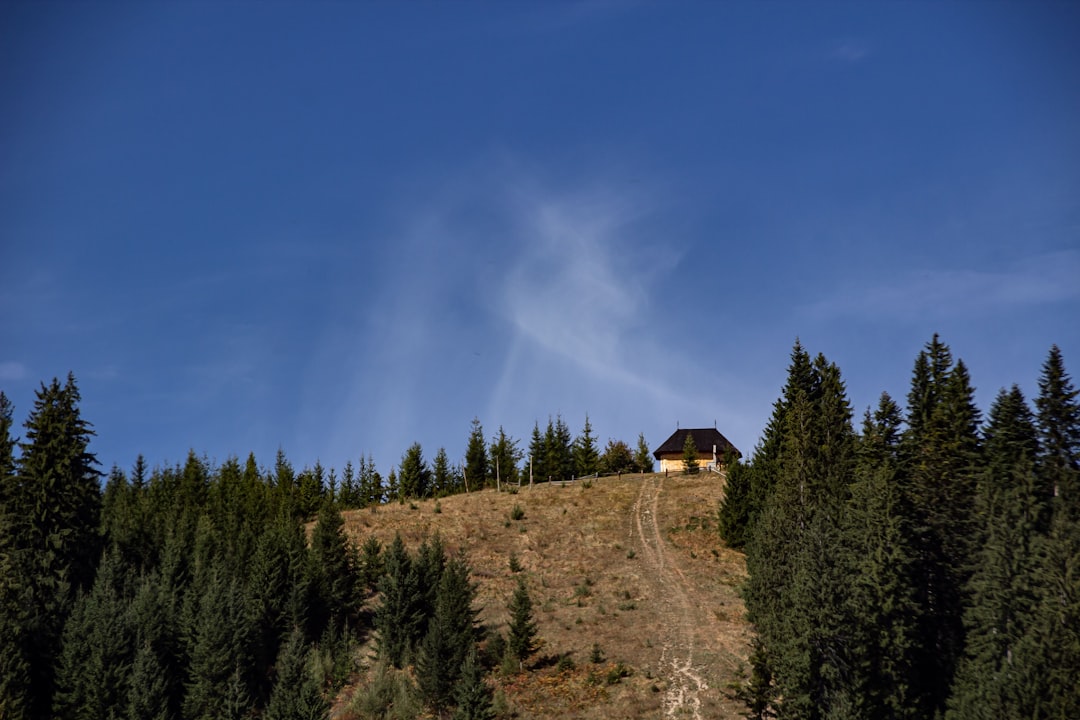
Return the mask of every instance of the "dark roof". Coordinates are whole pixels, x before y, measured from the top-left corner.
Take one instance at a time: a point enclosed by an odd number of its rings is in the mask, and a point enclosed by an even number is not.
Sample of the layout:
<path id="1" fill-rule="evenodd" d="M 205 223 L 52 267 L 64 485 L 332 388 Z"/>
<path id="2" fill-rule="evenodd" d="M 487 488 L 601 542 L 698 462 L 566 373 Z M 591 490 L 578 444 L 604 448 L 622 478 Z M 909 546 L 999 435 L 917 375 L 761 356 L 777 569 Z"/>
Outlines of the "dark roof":
<path id="1" fill-rule="evenodd" d="M 723 456 L 730 447 L 741 458 L 741 453 L 716 428 L 705 428 L 703 429 L 680 429 L 676 431 L 661 445 L 653 452 L 655 459 L 660 459 L 662 454 L 682 454 L 685 445 L 687 434 L 692 434 L 694 443 L 698 450 L 699 454 L 711 454 L 713 446 L 716 446 L 718 455 Z"/>

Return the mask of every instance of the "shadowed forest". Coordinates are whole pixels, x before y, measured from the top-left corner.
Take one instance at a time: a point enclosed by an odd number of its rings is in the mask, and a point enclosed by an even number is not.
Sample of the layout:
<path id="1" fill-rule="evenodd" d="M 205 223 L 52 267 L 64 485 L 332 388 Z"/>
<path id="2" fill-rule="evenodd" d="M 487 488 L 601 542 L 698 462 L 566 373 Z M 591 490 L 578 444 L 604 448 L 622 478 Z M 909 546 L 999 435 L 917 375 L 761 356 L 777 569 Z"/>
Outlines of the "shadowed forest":
<path id="1" fill-rule="evenodd" d="M 493 718 L 513 715 L 493 680 L 537 671 L 536 606 L 522 574 L 504 607 L 505 625 L 481 624 L 469 556 L 447 551 L 437 533 L 411 552 L 403 542 L 349 539 L 342 511 L 417 502 L 495 486 L 514 493 L 519 483 L 654 469 L 647 442 L 597 444 L 589 419 L 575 439 L 560 416 L 535 427 L 527 449 L 500 428 L 489 440 L 474 419 L 460 467 L 440 448 L 430 464 L 416 442 L 384 479 L 369 456 L 338 471 L 316 465 L 296 471 L 280 450 L 271 468 L 232 457 L 218 466 L 192 452 L 182 466 L 150 467 L 141 456 L 132 469 L 101 472 L 92 449 L 93 426 L 80 412 L 78 383 L 73 376 L 42 385 L 19 434 L 11 405 L 0 392 L 0 718 Z M 795 343 L 784 387 L 756 449 L 745 461 L 729 456 L 725 497 L 715 511 L 716 543 L 744 551 L 748 575 L 741 592 L 754 633 L 742 684 L 730 690 L 752 718 L 1072 718 L 1080 715 L 1080 489 L 1080 404 L 1058 348 L 1050 349 L 1031 403 L 1016 386 L 1001 391 L 984 419 L 965 366 L 936 335 L 916 359 L 905 409 L 885 394 L 857 427 L 839 367 Z M 364 684 L 339 701 L 361 661 L 371 665 Z M 604 682 L 616 683 L 634 668 L 613 666 Z M 573 666 L 568 655 L 550 661 Z"/>

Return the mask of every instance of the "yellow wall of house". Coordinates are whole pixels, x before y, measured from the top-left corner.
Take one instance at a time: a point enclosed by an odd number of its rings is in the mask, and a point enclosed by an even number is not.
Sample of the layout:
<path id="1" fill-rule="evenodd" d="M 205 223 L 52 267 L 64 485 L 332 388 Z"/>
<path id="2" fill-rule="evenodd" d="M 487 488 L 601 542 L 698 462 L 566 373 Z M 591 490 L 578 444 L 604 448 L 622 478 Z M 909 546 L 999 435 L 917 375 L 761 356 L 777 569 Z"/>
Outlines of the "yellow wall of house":
<path id="1" fill-rule="evenodd" d="M 682 453 L 675 455 L 661 455 L 659 472 L 683 472 L 685 469 Z M 699 470 L 703 471 L 707 469 L 709 464 L 713 462 L 713 457 L 711 453 L 703 454 L 699 453 L 698 458 L 699 466 Z"/>

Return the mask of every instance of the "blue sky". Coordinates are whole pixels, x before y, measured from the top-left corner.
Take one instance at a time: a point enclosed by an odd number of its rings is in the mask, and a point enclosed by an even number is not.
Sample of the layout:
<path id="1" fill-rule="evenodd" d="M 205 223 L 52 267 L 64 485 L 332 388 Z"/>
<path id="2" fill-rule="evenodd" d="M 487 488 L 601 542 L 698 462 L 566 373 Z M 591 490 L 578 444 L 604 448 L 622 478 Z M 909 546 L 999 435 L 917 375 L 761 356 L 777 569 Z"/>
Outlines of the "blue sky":
<path id="1" fill-rule="evenodd" d="M 999 388 L 1019 382 L 1030 397 L 1050 344 L 1059 344 L 1074 378 L 1080 371 L 1080 11 L 1076 3 L 643 3 L 619 2 L 483 3 L 7 3 L 0 8 L 0 378 L 21 423 L 41 381 L 75 372 L 101 463 L 129 468 L 139 452 L 153 465 L 180 462 L 191 448 L 217 461 L 251 452 L 266 466 L 281 447 L 295 464 L 336 466 L 370 453 L 385 473 L 413 441 L 460 459 L 474 415 L 489 434 L 501 425 L 525 445 L 534 423 L 560 412 L 577 434 L 587 412 L 601 441 L 645 434 L 654 448 L 677 426 L 716 426 L 744 451 L 752 449 L 779 393 L 794 338 L 840 364 L 857 414 L 886 390 L 903 399 L 915 355 L 935 331 L 969 364 L 984 412 Z"/>

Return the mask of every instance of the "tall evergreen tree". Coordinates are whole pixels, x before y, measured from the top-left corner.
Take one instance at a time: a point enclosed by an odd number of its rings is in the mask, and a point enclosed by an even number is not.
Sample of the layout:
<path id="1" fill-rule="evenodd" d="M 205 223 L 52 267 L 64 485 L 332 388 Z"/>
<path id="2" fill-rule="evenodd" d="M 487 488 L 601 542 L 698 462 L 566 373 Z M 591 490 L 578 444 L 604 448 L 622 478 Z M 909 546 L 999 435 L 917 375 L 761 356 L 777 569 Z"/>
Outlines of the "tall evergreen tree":
<path id="1" fill-rule="evenodd" d="M 478 417 L 473 418 L 466 451 L 464 471 L 466 480 L 472 488 L 479 489 L 486 485 L 489 472 L 488 457 L 482 427 Z"/>
<path id="2" fill-rule="evenodd" d="M 92 720 L 120 716 L 129 691 L 129 672 L 133 655 L 133 632 L 126 589 L 125 567 L 118 551 L 113 550 L 106 553 L 91 591 L 79 595 L 65 626 L 57 666 L 57 689 L 53 705 L 53 717 Z"/>
<path id="3" fill-rule="evenodd" d="M 310 562 L 314 606 L 312 610 L 312 636 L 319 637 L 327 627 L 332 628 L 335 634 L 340 634 L 345 628 L 358 603 L 356 596 L 357 583 L 354 570 L 349 561 L 349 549 L 343 530 L 344 522 L 340 512 L 331 504 L 324 504 L 311 535 Z"/>
<path id="4" fill-rule="evenodd" d="M 687 432 L 683 448 L 683 470 L 684 474 L 696 474 L 699 469 L 698 451 L 692 433 Z"/>
<path id="5" fill-rule="evenodd" d="M 554 478 L 561 480 L 570 480 L 574 473 L 573 444 L 572 435 L 567 425 L 560 415 L 557 415 L 554 425 L 551 430 L 548 449 L 551 468 Z"/>
<path id="6" fill-rule="evenodd" d="M 437 497 L 448 495 L 456 490 L 456 484 L 453 471 L 450 464 L 447 453 L 444 447 L 440 447 L 433 462 L 432 477 L 432 493 Z"/>
<path id="7" fill-rule="evenodd" d="M 426 701 L 437 716 L 441 716 L 453 699 L 454 688 L 462 674 L 462 669 L 469 652 L 475 649 L 476 637 L 476 612 L 472 607 L 475 591 L 469 580 L 469 567 L 462 557 L 456 557 L 447 562 L 439 582 L 434 611 L 428 623 L 426 634 L 421 644 L 416 666 L 418 685 Z"/>
<path id="8" fill-rule="evenodd" d="M 26 440 L 21 444 L 16 483 L 8 483 L 6 522 L 0 553 L 13 573 L 14 594 L 20 604 L 13 624 L 20 626 L 17 635 L 23 640 L 13 662 L 29 671 L 30 677 L 29 707 L 32 716 L 45 716 L 49 712 L 53 690 L 55 658 L 60 646 L 61 633 L 77 589 L 87 588 L 93 579 L 101 546 L 99 531 L 101 499 L 96 457 L 88 449 L 93 432 L 90 423 L 82 419 L 79 407 L 80 395 L 72 374 L 63 386 L 56 378 L 37 392 L 34 407 L 25 424 Z"/>
<path id="9" fill-rule="evenodd" d="M 501 425 L 491 444 L 489 456 L 493 472 L 497 472 L 502 483 L 509 484 L 515 484 L 519 481 L 518 464 L 521 459 L 521 452 L 518 447 L 518 441 L 506 434 Z"/>
<path id="10" fill-rule="evenodd" d="M 478 662 L 476 648 L 472 647 L 469 651 L 462 669 L 459 681 L 455 687 L 454 698 L 457 707 L 453 716 L 453 720 L 494 720 L 493 699 L 491 690 L 484 681 L 482 665 Z"/>
<path id="11" fill-rule="evenodd" d="M 986 468 L 980 480 L 977 501 L 977 516 L 982 519 L 974 572 L 969 583 L 970 604 L 965 611 L 966 645 L 950 701 L 951 717 L 962 718 L 1029 717 L 1034 707 L 1019 707 L 1012 703 L 1029 681 L 1029 669 L 1015 666 L 1015 649 L 1032 622 L 1036 600 L 1034 589 L 1038 546 L 1049 515 L 1049 495 L 1041 490 L 1035 474 L 1038 444 L 1033 417 L 1019 388 L 1014 385 L 1010 392 L 1001 391 L 992 407 L 986 433 Z"/>
<path id="12" fill-rule="evenodd" d="M 398 668 L 403 668 L 410 658 L 410 642 L 424 618 L 417 613 L 416 600 L 418 593 L 418 583 L 412 560 L 400 536 L 396 535 L 393 541 L 384 553 L 385 572 L 380 583 L 381 600 L 375 612 L 375 628 L 378 634 L 379 655 L 387 662 Z"/>
<path id="13" fill-rule="evenodd" d="M 322 720 L 328 717 L 330 708 L 309 668 L 309 651 L 302 632 L 298 629 L 294 629 L 283 646 L 276 664 L 276 681 L 263 717 L 267 720 Z"/>
<path id="14" fill-rule="evenodd" d="M 922 654 L 916 665 L 917 676 L 913 682 L 913 692 L 929 713 L 943 709 L 964 644 L 963 613 L 974 538 L 974 500 L 980 464 L 979 412 L 974 403 L 970 378 L 962 361 L 953 362 L 949 348 L 935 335 L 916 360 L 909 397 L 908 426 L 900 448 L 911 480 L 907 485 L 917 560 L 915 582 L 920 622 L 919 648 Z"/>
<path id="15" fill-rule="evenodd" d="M 644 433 L 639 433 L 636 450 L 634 456 L 634 469 L 636 472 L 647 473 L 653 472 L 655 467 L 654 459 L 647 442 Z"/>
<path id="16" fill-rule="evenodd" d="M 402 459 L 398 478 L 400 497 L 404 499 L 417 499 L 426 497 L 430 490 L 430 471 L 423 457 L 421 444 L 417 442 L 411 445 Z"/>
<path id="17" fill-rule="evenodd" d="M 736 458 L 732 458 L 727 464 L 727 476 L 724 488 L 724 494 L 719 506 L 718 515 L 718 528 L 720 536 L 730 548 L 739 549 L 745 547 L 750 520 L 751 502 L 752 470 L 750 466 L 741 462 Z"/>
<path id="18" fill-rule="evenodd" d="M 574 441 L 572 450 L 574 465 L 574 474 L 579 477 L 591 475 L 598 471 L 599 463 L 599 455 L 588 414 L 586 414 L 584 427 L 582 433 Z"/>
<path id="19" fill-rule="evenodd" d="M 524 577 L 519 575 L 515 590 L 508 605 L 508 609 L 510 616 L 508 632 L 507 647 L 511 656 L 519 662 L 519 668 L 524 666 L 524 662 L 537 650 L 537 626 L 534 619 L 532 608 L 532 601 L 527 588 Z"/>
<path id="20" fill-rule="evenodd" d="M 537 421 L 532 434 L 528 452 L 529 458 L 531 477 L 538 481 L 548 480 L 550 475 L 547 464 L 547 452 L 545 440 L 545 436 L 541 434 Z"/>

